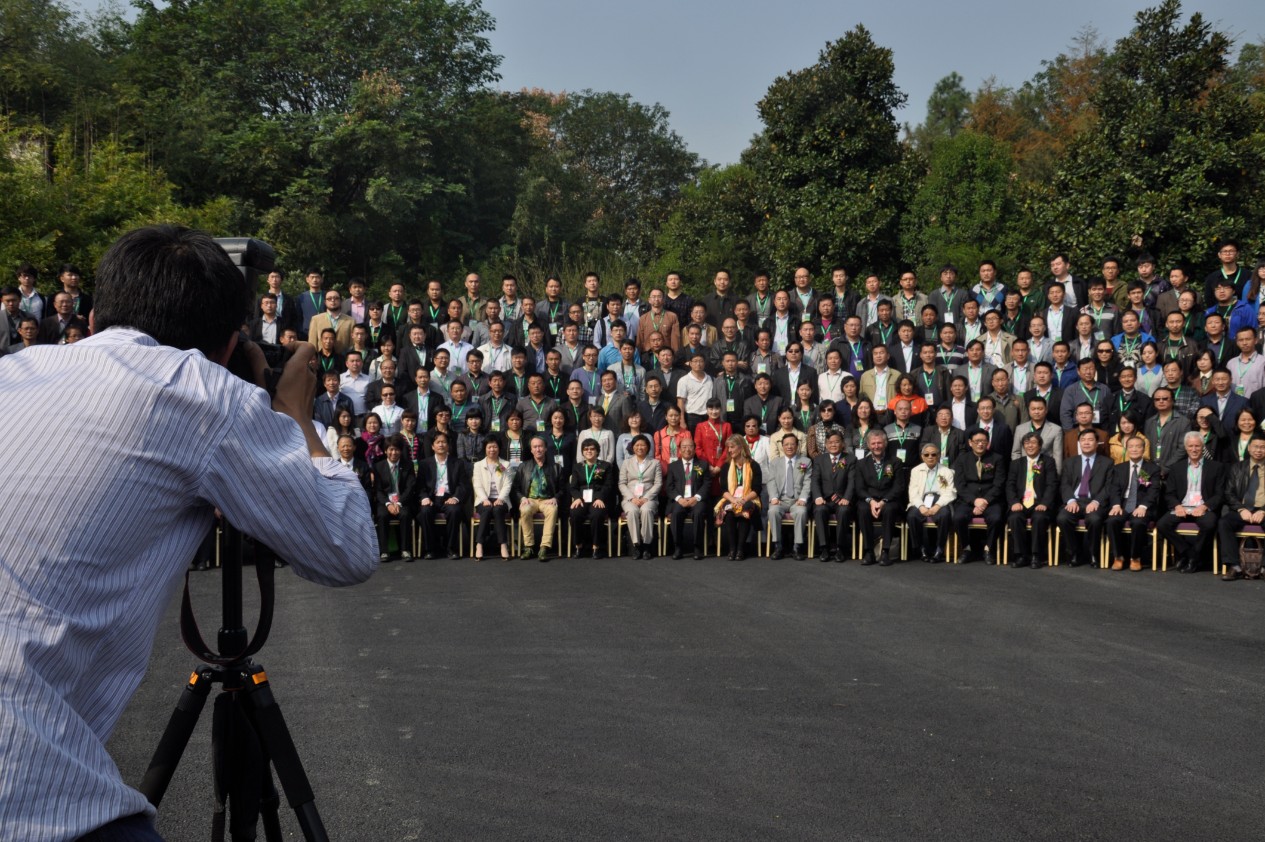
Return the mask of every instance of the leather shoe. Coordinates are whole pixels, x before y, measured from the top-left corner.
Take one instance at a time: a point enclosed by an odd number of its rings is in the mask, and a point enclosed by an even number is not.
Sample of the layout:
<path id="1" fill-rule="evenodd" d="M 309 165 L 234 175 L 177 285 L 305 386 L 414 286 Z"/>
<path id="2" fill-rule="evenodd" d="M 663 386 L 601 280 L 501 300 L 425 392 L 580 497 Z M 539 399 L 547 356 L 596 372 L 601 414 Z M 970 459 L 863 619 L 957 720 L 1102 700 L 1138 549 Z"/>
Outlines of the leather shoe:
<path id="1" fill-rule="evenodd" d="M 674 552 L 672 556 L 673 560 L 681 560 L 685 554 L 678 548 Z"/>
<path id="2" fill-rule="evenodd" d="M 606 556 L 604 552 L 600 550 L 595 550 L 592 554 L 592 560 L 603 560 Z"/>
<path id="3" fill-rule="evenodd" d="M 984 547 L 982 554 L 982 559 L 984 564 L 988 565 L 992 565 L 994 561 L 990 547 Z"/>
<path id="4" fill-rule="evenodd" d="M 1124 569 L 1124 559 L 1121 557 L 1115 557 L 1111 565 L 1111 570 L 1116 571 L 1120 571 Z"/>
<path id="5" fill-rule="evenodd" d="M 693 555 L 695 560 L 702 560 L 704 556 L 700 549 L 696 549 Z"/>
<path id="6" fill-rule="evenodd" d="M 1030 561 L 1030 569 L 1039 569 L 1043 567 L 1048 566 L 1047 562 L 1034 558 Z"/>
<path id="7" fill-rule="evenodd" d="M 797 546 L 794 551 L 793 555 L 793 559 L 801 561 L 806 559 L 806 555 L 801 547 Z"/>
<path id="8" fill-rule="evenodd" d="M 867 566 L 874 565 L 876 562 L 874 556 L 870 553 L 867 552 L 863 557 L 861 563 L 863 566 Z"/>
<path id="9" fill-rule="evenodd" d="M 891 566 L 893 562 L 885 551 L 880 557 L 878 564 L 881 566 Z"/>
<path id="10" fill-rule="evenodd" d="M 780 544 L 774 544 L 774 551 L 772 557 L 775 560 L 781 560 L 785 558 L 785 554 L 783 549 Z"/>
<path id="11" fill-rule="evenodd" d="M 1131 559 L 1129 563 L 1129 570 L 1133 572 L 1137 572 L 1143 570 L 1143 567 L 1141 559 Z"/>
<path id="12" fill-rule="evenodd" d="M 1028 566 L 1029 562 L 1021 557 L 1016 557 L 1009 562 L 1009 566 L 1014 569 L 1017 569 Z"/>
<path id="13" fill-rule="evenodd" d="M 1227 569 L 1226 573 L 1221 576 L 1221 581 L 1235 581 L 1243 578 L 1243 572 L 1239 566 L 1234 566 Z"/>

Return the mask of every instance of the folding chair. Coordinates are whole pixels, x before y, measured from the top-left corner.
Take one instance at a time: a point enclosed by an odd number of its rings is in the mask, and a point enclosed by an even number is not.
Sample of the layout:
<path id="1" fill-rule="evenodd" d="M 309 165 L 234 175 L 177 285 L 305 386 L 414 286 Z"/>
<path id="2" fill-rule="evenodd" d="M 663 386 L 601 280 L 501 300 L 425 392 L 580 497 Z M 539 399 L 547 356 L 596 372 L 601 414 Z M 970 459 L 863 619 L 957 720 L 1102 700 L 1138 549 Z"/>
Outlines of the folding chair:
<path id="1" fill-rule="evenodd" d="M 566 554 L 568 558 L 576 557 L 575 548 L 575 530 L 568 530 L 567 541 Z M 607 544 L 606 549 L 608 554 L 610 554 L 613 546 L 612 541 L 612 524 L 609 517 L 606 522 L 607 538 Z M 559 540 L 561 542 L 561 518 L 559 518 L 558 526 Z M 621 553 L 616 552 L 614 555 L 618 557 Z M 590 520 L 589 529 L 592 530 L 592 525 Z M 542 524 L 544 516 L 540 516 Z"/>
<path id="2" fill-rule="evenodd" d="M 1198 536 L 1201 530 L 1196 522 L 1183 522 L 1178 524 L 1176 530 L 1177 534 L 1185 536 Z M 1212 570 L 1215 575 L 1221 575 L 1224 571 L 1220 569 L 1218 545 L 1215 533 L 1210 541 L 1212 548 Z M 1161 551 L 1161 570 L 1166 573 L 1169 548 L 1168 541 L 1163 541 L 1164 545 Z M 1162 541 L 1162 537 L 1157 531 L 1154 537 L 1156 541 Z M 1261 527 L 1252 527 L 1258 529 Z"/>
<path id="3" fill-rule="evenodd" d="M 1057 564 L 1055 553 L 1055 529 L 1052 521 L 1047 532 L 1047 566 L 1053 566 Z M 1003 530 L 1003 545 L 1001 558 L 1005 559 L 1005 563 L 1009 563 L 1010 553 L 1010 541 L 1011 531 L 1008 519 Z M 1026 528 L 1030 531 L 1032 527 L 1032 520 L 1028 517 Z M 1003 563 L 1000 559 L 999 564 Z"/>
<path id="4" fill-rule="evenodd" d="M 1061 541 L 1061 529 L 1057 524 L 1056 520 L 1052 519 L 1051 524 L 1051 530 L 1054 534 L 1054 551 L 1051 559 L 1053 566 L 1058 566 Z M 1104 562 L 1109 552 L 1107 531 L 1104 525 L 1100 538 L 1098 550 L 1100 567 L 1108 567 Z M 1079 518 L 1075 528 L 1076 532 L 1088 533 L 1088 528 L 1084 518 Z"/>
<path id="5" fill-rule="evenodd" d="M 815 523 L 811 516 L 807 516 L 806 524 L 807 557 L 811 560 L 815 555 L 816 530 Z M 766 524 L 764 543 L 764 554 L 766 558 L 771 557 L 774 531 L 774 526 Z M 794 517 L 788 513 L 783 515 L 781 523 L 777 528 L 779 539 L 784 539 L 786 528 L 794 526 Z M 785 546 L 784 541 L 778 541 Z"/>
<path id="6" fill-rule="evenodd" d="M 622 546 L 623 537 L 628 524 L 626 516 L 621 513 L 617 519 L 615 526 L 616 556 L 623 557 Z M 656 529 L 660 529 L 660 533 L 653 541 L 657 547 L 661 548 L 659 554 L 661 556 L 666 554 L 662 548 L 665 543 L 661 527 L 663 520 L 662 518 L 655 518 L 652 524 L 652 528 Z"/>
<path id="7" fill-rule="evenodd" d="M 984 517 L 973 517 L 969 522 L 967 526 L 968 532 L 973 530 L 987 532 L 989 526 Z M 1003 543 L 1003 539 L 999 535 L 994 546 L 989 548 L 994 553 L 995 565 L 999 566 L 1005 563 L 1001 552 Z M 960 544 L 955 548 L 959 551 L 954 554 L 955 560 L 960 554 Z M 1003 518 L 1005 514 L 1003 511 Z"/>

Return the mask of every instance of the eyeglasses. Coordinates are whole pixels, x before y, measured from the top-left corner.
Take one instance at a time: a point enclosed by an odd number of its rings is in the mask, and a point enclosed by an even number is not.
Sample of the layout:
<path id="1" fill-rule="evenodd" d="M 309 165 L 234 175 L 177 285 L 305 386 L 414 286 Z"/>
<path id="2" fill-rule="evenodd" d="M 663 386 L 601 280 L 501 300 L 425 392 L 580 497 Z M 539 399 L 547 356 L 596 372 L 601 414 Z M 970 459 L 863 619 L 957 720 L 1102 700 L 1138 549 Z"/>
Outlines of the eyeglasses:
<path id="1" fill-rule="evenodd" d="M 1111 354 L 1113 351 L 1113 349 L 1098 349 L 1097 353 L 1100 354 Z"/>
<path id="2" fill-rule="evenodd" d="M 787 355 L 794 354 L 799 354 L 803 352 L 799 349 L 789 348 L 785 350 Z"/>

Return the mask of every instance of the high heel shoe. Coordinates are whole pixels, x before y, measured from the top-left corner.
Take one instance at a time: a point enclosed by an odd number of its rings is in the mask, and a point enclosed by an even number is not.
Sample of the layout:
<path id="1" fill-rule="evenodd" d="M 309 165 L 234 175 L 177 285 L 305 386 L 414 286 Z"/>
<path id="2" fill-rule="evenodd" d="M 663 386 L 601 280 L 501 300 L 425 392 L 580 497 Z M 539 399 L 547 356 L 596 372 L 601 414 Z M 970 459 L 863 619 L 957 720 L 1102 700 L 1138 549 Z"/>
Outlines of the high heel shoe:
<path id="1" fill-rule="evenodd" d="M 476 561 L 483 561 L 483 544 L 477 544 L 475 548 L 475 552 L 473 558 Z"/>
<path id="2" fill-rule="evenodd" d="M 508 546 L 503 544 L 501 547 L 501 558 L 504 560 L 509 560 L 511 557 Z"/>

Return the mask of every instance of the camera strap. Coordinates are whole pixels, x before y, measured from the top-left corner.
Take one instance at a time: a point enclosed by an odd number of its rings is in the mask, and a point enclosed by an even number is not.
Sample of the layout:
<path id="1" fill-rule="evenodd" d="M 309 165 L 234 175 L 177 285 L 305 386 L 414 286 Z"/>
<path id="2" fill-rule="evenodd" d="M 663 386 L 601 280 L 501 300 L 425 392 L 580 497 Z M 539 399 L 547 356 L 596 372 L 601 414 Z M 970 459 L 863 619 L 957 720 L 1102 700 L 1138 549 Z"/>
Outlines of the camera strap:
<path id="1" fill-rule="evenodd" d="M 260 609 L 255 631 L 244 649 L 239 654 L 217 653 L 209 647 L 203 638 L 193 612 L 189 588 L 189 571 L 186 572 L 181 608 L 180 625 L 182 641 L 193 654 L 207 663 L 222 666 L 234 663 L 249 657 L 259 651 L 268 638 L 273 618 L 275 589 L 274 580 L 276 560 L 274 552 L 260 544 L 256 544 L 255 570 L 260 592 Z"/>

